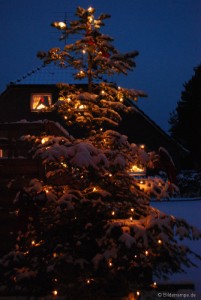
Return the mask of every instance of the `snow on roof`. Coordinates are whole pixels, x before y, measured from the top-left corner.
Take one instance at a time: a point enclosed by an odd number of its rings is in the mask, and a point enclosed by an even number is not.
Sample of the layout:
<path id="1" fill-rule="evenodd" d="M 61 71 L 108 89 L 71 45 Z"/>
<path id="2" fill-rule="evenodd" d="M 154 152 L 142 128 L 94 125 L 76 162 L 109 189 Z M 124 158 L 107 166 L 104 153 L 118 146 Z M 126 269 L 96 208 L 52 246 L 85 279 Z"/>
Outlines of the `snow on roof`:
<path id="1" fill-rule="evenodd" d="M 39 128 L 42 125 L 46 125 L 51 126 L 51 130 L 52 132 L 54 127 L 56 130 L 56 134 L 55 134 L 55 130 L 54 133 L 55 135 L 59 135 L 66 137 L 69 137 L 69 133 L 68 132 L 60 123 L 50 120 L 45 119 L 43 120 L 28 121 L 25 119 L 20 120 L 15 122 L 10 122 L 0 123 L 2 129 L 2 127 L 4 128 L 12 127 L 16 128 L 16 125 L 21 128 L 26 128 L 25 124 L 28 125 L 38 125 Z M 0 137 L 1 139 L 3 138 L 1 137 Z M 50 127 L 49 128 L 50 130 Z"/>
<path id="2" fill-rule="evenodd" d="M 58 66 L 53 63 L 49 63 L 51 64 L 43 64 L 27 73 L 20 78 L 9 83 L 14 84 L 56 84 L 59 82 L 65 82 L 71 84 L 75 84 L 77 80 L 74 79 L 73 75 L 75 71 L 73 68 L 63 68 Z M 81 84 L 82 83 L 86 83 L 86 80 L 82 80 Z"/>

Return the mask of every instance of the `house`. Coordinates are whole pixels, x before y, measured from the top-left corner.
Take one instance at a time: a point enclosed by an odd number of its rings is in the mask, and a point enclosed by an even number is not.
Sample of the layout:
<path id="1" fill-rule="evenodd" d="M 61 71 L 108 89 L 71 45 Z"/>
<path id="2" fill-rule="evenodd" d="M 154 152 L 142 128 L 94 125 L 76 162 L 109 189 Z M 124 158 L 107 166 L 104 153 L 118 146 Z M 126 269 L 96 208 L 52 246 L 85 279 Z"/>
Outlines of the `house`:
<path id="1" fill-rule="evenodd" d="M 62 120 L 52 112 L 42 112 L 41 108 L 48 107 L 59 99 L 59 89 L 56 83 L 61 82 L 67 82 L 70 84 L 74 84 L 74 80 L 71 74 L 62 69 L 56 68 L 50 64 L 46 66 L 42 65 L 41 67 L 34 70 L 16 81 L 9 84 L 4 92 L 0 96 L 0 104 L 1 108 L 0 113 L 0 157 L 10 157 L 14 144 L 12 143 L 12 139 L 14 140 L 25 132 L 35 134 L 37 134 L 39 126 L 36 122 L 47 120 L 51 120 L 55 131 L 56 125 L 55 124 Z M 132 100 L 127 100 L 127 104 L 133 107 L 133 113 L 123 117 L 122 121 L 118 130 L 128 136 L 129 141 L 142 145 L 146 145 L 148 151 L 158 151 L 159 147 L 165 148 L 170 154 L 172 156 L 177 168 L 181 168 L 184 159 L 188 152 L 177 142 L 173 139 L 165 132 L 141 110 L 138 107 Z M 22 150 L 17 150 L 23 155 Z M 13 125 L 7 123 L 14 123 Z"/>

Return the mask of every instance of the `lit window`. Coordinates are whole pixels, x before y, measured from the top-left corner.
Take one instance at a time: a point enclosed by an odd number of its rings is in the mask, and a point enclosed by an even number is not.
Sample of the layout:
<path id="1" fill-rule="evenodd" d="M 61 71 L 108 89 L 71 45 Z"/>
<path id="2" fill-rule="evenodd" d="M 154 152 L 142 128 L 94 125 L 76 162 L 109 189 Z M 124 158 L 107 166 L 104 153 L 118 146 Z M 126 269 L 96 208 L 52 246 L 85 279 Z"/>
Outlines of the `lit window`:
<path id="1" fill-rule="evenodd" d="M 33 111 L 37 111 L 50 107 L 52 103 L 52 98 L 51 94 L 32 94 L 31 97 L 31 110 Z"/>
<path id="2" fill-rule="evenodd" d="M 135 165 L 132 165 L 129 171 L 129 174 L 134 177 L 137 176 L 145 176 L 146 174 L 146 168 L 144 166 L 140 166 L 133 164 Z"/>

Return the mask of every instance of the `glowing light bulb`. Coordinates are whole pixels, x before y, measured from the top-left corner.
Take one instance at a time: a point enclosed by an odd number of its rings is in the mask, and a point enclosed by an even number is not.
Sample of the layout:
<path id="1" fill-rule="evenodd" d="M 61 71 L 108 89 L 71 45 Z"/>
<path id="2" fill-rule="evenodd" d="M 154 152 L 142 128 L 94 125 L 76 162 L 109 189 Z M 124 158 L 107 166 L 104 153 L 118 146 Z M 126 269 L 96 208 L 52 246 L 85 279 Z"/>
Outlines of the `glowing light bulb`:
<path id="1" fill-rule="evenodd" d="M 86 283 L 89 284 L 91 283 L 91 280 L 89 279 L 87 279 Z"/>
<path id="2" fill-rule="evenodd" d="M 81 110 L 86 108 L 86 105 L 81 104 L 79 107 L 80 111 Z"/>
<path id="3" fill-rule="evenodd" d="M 93 192 L 97 191 L 97 188 L 95 186 L 93 189 Z"/>
<path id="4" fill-rule="evenodd" d="M 85 72 L 82 70 L 80 70 L 77 75 L 79 77 L 84 77 L 85 76 Z"/>
<path id="5" fill-rule="evenodd" d="M 150 287 L 155 288 L 157 288 L 157 284 L 158 283 L 154 282 L 150 285 Z"/>
<path id="6" fill-rule="evenodd" d="M 158 244 L 162 244 L 162 240 L 159 239 L 158 242 Z"/>
<path id="7" fill-rule="evenodd" d="M 113 260 L 109 259 L 108 264 L 109 267 L 112 267 L 113 265 L 112 261 Z"/>
<path id="8" fill-rule="evenodd" d="M 100 21 L 98 20 L 94 20 L 94 27 L 96 28 L 100 28 Z"/>
<path id="9" fill-rule="evenodd" d="M 131 220 L 129 221 L 133 221 L 133 217 L 128 218 Z"/>
<path id="10" fill-rule="evenodd" d="M 61 22 L 54 22 L 53 21 L 52 26 L 57 28 L 60 29 L 66 29 L 67 26 L 65 22 L 59 21 Z"/>
<path id="11" fill-rule="evenodd" d="M 48 137 L 43 137 L 45 138 L 42 138 L 41 142 L 42 144 L 46 143 L 49 139 Z"/>
<path id="12" fill-rule="evenodd" d="M 88 13 L 89 11 L 91 13 L 93 10 L 94 9 L 90 6 L 88 9 Z"/>
<path id="13" fill-rule="evenodd" d="M 102 89 L 101 94 L 104 95 L 105 93 L 104 89 L 103 91 Z"/>
<path id="14" fill-rule="evenodd" d="M 58 295 L 58 291 L 56 290 L 55 290 L 52 292 L 54 296 L 57 296 Z"/>
<path id="15" fill-rule="evenodd" d="M 138 297 L 140 295 L 140 291 L 138 291 L 136 293 Z"/>
<path id="16" fill-rule="evenodd" d="M 134 212 L 134 208 L 132 208 L 129 210 L 133 213 Z"/>
<path id="17" fill-rule="evenodd" d="M 31 243 L 33 247 L 34 246 L 35 246 L 36 243 L 33 239 Z"/>
<path id="18" fill-rule="evenodd" d="M 61 162 L 61 165 L 65 168 L 67 168 L 67 164 L 63 162 Z"/>
<path id="19" fill-rule="evenodd" d="M 61 29 L 65 29 L 67 27 L 65 22 L 60 21 L 59 23 L 58 21 L 58 27 Z"/>
<path id="20" fill-rule="evenodd" d="M 89 16 L 88 19 L 89 23 L 92 23 L 94 19 L 93 16 Z"/>
<path id="21" fill-rule="evenodd" d="M 83 48 L 82 53 L 85 54 L 86 52 L 85 48 L 84 50 Z"/>
<path id="22" fill-rule="evenodd" d="M 149 254 L 149 253 L 146 249 L 145 254 L 147 257 Z"/>
<path id="23" fill-rule="evenodd" d="M 114 216 L 115 215 L 115 211 L 113 211 L 110 213 Z"/>

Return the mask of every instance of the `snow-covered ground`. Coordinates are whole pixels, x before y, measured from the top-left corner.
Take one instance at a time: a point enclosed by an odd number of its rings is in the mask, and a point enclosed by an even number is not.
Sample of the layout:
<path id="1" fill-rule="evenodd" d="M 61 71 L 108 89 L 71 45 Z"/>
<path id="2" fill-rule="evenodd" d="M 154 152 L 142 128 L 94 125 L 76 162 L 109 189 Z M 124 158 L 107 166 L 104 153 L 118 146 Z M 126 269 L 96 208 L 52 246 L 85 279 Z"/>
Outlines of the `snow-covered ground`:
<path id="1" fill-rule="evenodd" d="M 168 214 L 174 215 L 175 217 L 179 217 L 183 218 L 190 224 L 197 227 L 201 230 L 201 200 L 195 199 L 197 201 L 190 201 L 190 198 L 186 199 L 178 199 L 177 201 L 171 200 L 167 202 L 151 202 L 151 205 Z M 191 268 L 186 270 L 186 273 L 172 276 L 170 282 L 192 282 L 195 284 L 195 288 L 196 292 L 201 295 L 201 261 L 196 261 L 198 268 Z M 197 253 L 201 255 L 201 239 L 197 241 L 192 241 L 186 240 L 185 243 L 193 250 Z M 195 299 L 200 299 L 199 296 Z"/>

